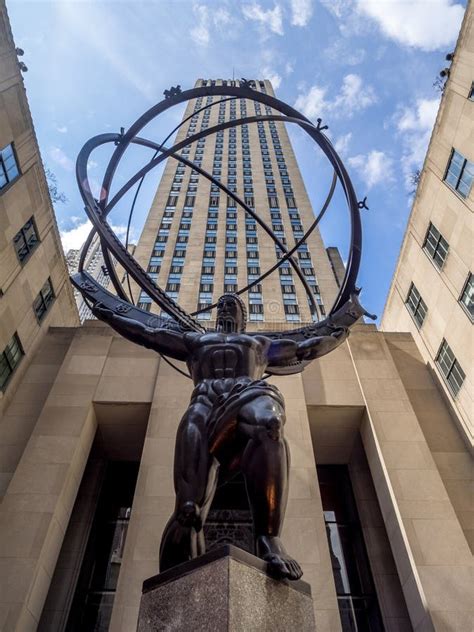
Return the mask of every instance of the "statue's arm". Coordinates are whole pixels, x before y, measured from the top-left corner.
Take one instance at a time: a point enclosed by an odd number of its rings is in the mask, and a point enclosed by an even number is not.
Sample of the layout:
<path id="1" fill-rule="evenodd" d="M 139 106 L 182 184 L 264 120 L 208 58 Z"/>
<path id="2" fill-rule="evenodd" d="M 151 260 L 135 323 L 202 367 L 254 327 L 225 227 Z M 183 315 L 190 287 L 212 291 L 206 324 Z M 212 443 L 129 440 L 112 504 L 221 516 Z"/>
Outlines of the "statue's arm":
<path id="1" fill-rule="evenodd" d="M 348 336 L 350 330 L 346 327 L 338 327 L 330 335 L 316 336 L 308 339 L 302 342 L 298 343 L 296 353 L 298 360 L 312 360 L 322 356 L 330 352 L 344 342 L 344 341 Z"/>
<path id="2" fill-rule="evenodd" d="M 110 325 L 113 329 L 132 342 L 136 343 L 178 360 L 186 360 L 188 353 L 182 334 L 170 330 L 150 328 L 140 322 L 115 313 L 101 305 L 96 305 L 92 309 L 95 316 Z"/>

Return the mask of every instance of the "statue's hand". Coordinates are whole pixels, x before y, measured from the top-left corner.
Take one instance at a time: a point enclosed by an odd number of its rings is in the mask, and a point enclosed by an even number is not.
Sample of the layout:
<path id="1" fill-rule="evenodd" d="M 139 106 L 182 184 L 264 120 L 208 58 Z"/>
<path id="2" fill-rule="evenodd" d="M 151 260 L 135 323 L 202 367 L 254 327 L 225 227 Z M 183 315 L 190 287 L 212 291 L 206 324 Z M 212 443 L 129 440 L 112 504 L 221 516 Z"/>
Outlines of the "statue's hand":
<path id="1" fill-rule="evenodd" d="M 338 327 L 338 328 L 334 330 L 331 334 L 331 336 L 339 340 L 340 339 L 345 339 L 348 335 L 350 330 L 346 327 Z"/>

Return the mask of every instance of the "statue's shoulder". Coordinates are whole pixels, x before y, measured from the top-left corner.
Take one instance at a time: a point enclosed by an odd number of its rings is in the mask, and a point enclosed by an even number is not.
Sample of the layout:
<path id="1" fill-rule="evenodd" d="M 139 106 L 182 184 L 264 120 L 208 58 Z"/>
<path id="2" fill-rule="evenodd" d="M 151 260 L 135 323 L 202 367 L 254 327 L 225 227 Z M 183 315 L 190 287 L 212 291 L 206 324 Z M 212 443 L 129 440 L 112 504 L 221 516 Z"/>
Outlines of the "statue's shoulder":
<path id="1" fill-rule="evenodd" d="M 215 343 L 222 342 L 223 338 L 222 334 L 215 332 L 200 333 L 196 332 L 187 332 L 184 336 L 185 342 L 190 346 L 202 345 Z"/>

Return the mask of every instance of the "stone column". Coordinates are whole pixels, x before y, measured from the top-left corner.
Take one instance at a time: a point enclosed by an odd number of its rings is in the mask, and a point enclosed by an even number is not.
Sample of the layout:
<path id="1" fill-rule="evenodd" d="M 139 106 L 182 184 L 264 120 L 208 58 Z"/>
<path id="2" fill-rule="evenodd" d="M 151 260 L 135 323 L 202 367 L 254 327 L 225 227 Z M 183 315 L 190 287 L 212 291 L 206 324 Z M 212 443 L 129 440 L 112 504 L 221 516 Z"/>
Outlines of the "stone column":
<path id="1" fill-rule="evenodd" d="M 6 492 L 0 511 L 0 628 L 5 632 L 16 630 L 27 632 L 36 630 L 47 593 L 96 429 L 96 422 L 92 401 L 112 338 L 110 330 L 105 328 L 92 332 L 78 330 L 62 364 L 33 431 Z"/>
<path id="2" fill-rule="evenodd" d="M 349 346 L 366 406 L 366 414 L 362 422 L 361 433 L 371 472 L 399 575 L 414 631 L 436 630 L 465 631 L 472 626 L 472 604 L 474 599 L 472 576 L 472 559 L 468 545 L 424 436 L 418 420 L 382 333 L 362 330 L 353 333 L 349 340 Z"/>

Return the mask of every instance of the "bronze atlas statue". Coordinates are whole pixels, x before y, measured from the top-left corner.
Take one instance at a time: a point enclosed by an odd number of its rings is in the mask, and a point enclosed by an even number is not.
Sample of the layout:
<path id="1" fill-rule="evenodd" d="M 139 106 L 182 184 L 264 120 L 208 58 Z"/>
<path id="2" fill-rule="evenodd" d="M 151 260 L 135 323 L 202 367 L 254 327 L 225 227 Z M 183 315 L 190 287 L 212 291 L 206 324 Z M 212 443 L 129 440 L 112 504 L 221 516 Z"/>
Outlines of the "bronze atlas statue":
<path id="1" fill-rule="evenodd" d="M 233 85 L 205 86 L 182 92 L 179 86 L 165 92 L 165 99 L 147 112 L 125 132 L 100 135 L 89 140 L 79 154 L 76 170 L 79 186 L 93 229 L 83 250 L 79 272 L 71 279 L 98 318 L 106 322 L 127 339 L 154 350 L 170 363 L 174 360 L 186 363 L 194 388 L 189 405 L 178 427 L 174 461 L 175 509 L 164 531 L 160 552 L 160 572 L 205 553 L 204 525 L 217 487 L 217 477 L 230 478 L 237 472 L 243 473 L 253 521 L 256 554 L 268 564 L 268 572 L 279 578 L 299 579 L 302 574 L 300 566 L 286 551 L 280 538 L 287 500 L 290 456 L 284 435 L 285 407 L 283 398 L 277 387 L 266 380 L 267 376 L 299 373 L 311 361 L 333 350 L 347 338 L 350 326 L 366 313 L 359 303 L 355 284 L 361 256 L 361 229 L 360 212 L 366 201 L 358 202 L 346 170 L 327 137 L 319 119 L 316 126 L 294 109 L 275 98 L 254 89 L 254 83 L 244 80 Z M 212 308 L 217 308 L 216 327 L 206 329 L 194 316 L 183 311 L 137 263 L 112 231 L 107 216 L 120 199 L 137 183 L 138 189 L 130 212 L 129 225 L 141 183 L 148 172 L 168 157 L 176 159 L 209 180 L 234 201 L 263 228 L 279 249 L 280 257 L 275 265 L 238 292 L 223 294 Z M 297 124 L 315 140 L 332 164 L 334 172 L 329 192 L 321 211 L 303 237 L 289 250 L 272 232 L 256 211 L 218 180 L 179 153 L 183 147 L 224 129 L 245 124 L 272 120 Z M 349 210 L 351 222 L 351 249 L 345 276 L 333 308 L 327 317 L 309 325 L 287 331 L 246 332 L 246 308 L 240 296 L 287 261 L 306 289 L 310 303 L 318 314 L 313 293 L 293 255 L 319 223 L 331 201 L 337 182 L 341 185 Z M 205 96 L 223 97 L 197 110 L 205 110 L 227 101 L 242 98 L 265 104 L 278 113 L 245 117 L 204 129 L 169 148 L 165 144 L 179 126 L 160 144 L 139 136 L 140 130 L 162 112 L 175 105 Z M 111 183 L 119 162 L 130 142 L 150 148 L 154 153 L 149 163 L 141 169 L 110 199 Z M 99 232 L 105 261 L 116 295 L 110 293 L 82 269 L 87 251 L 95 232 Z M 94 198 L 89 187 L 87 165 L 91 151 L 106 143 L 114 143 L 115 149 L 105 172 L 99 200 Z M 154 315 L 134 305 L 130 284 L 128 297 L 113 265 L 113 258 L 123 266 L 129 275 L 168 316 Z"/>

